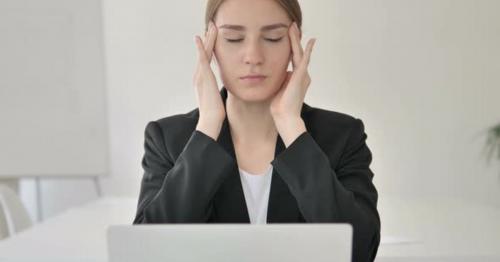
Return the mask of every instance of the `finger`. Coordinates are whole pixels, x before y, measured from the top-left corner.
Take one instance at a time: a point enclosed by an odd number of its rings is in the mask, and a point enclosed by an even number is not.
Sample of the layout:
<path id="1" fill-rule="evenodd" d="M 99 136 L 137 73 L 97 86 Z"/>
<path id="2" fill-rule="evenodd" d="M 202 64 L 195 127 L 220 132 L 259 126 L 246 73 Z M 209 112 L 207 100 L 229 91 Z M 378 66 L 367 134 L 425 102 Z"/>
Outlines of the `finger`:
<path id="1" fill-rule="evenodd" d="M 294 69 L 299 65 L 300 61 L 301 54 L 300 51 L 300 39 L 298 39 L 298 37 L 296 33 L 296 22 L 293 22 L 290 28 L 289 33 L 291 46 L 292 52 L 292 64 Z"/>
<path id="2" fill-rule="evenodd" d="M 290 28 L 289 32 L 292 52 L 292 60 L 293 68 L 296 68 L 300 63 L 302 55 L 300 45 L 300 41 L 299 37 L 297 33 L 297 27 L 295 21 Z"/>
<path id="3" fill-rule="evenodd" d="M 305 69 L 309 65 L 312 52 L 313 48 L 315 44 L 316 40 L 317 39 L 313 38 L 309 40 L 306 46 L 306 50 L 305 51 L 304 56 L 301 62 L 301 67 L 302 65 Z"/>
<path id="4" fill-rule="evenodd" d="M 207 34 L 207 39 L 205 44 L 205 48 L 208 60 L 209 61 L 211 61 L 213 53 L 213 50 L 215 45 L 215 41 L 217 37 L 217 29 L 213 22 L 211 20 L 209 23 L 209 28 Z"/>
<path id="5" fill-rule="evenodd" d="M 299 50 L 300 58 L 302 59 L 304 51 L 303 47 L 302 49 L 301 40 L 301 33 L 300 29 L 299 29 L 297 24 L 295 22 L 296 37 L 297 35 Z"/>
<path id="6" fill-rule="evenodd" d="M 197 49 L 198 56 L 198 60 L 200 64 L 206 64 L 208 63 L 208 59 L 205 50 L 204 45 L 202 42 L 201 38 L 197 35 L 195 37 L 195 41 Z"/>

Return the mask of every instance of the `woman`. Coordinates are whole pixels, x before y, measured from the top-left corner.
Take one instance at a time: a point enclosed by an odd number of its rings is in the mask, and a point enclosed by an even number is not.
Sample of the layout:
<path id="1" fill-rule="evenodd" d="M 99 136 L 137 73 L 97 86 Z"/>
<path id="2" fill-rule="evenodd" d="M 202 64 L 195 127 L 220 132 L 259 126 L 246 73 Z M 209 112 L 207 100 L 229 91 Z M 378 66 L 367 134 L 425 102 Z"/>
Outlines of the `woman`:
<path id="1" fill-rule="evenodd" d="M 145 152 L 142 163 L 144 171 L 136 216 L 133 223 L 288 223 L 346 222 L 353 224 L 353 261 L 374 261 L 380 241 L 380 220 L 377 208 L 378 193 L 372 182 L 373 174 L 369 167 L 372 159 L 371 153 L 365 142 L 367 136 L 361 120 L 345 114 L 312 107 L 304 103 L 304 97 L 311 81 L 307 70 L 315 39 L 310 39 L 304 51 L 300 43 L 302 18 L 299 3 L 295 0 L 209 0 L 207 4 L 205 41 L 195 37 L 198 54 L 198 66 L 193 80 L 199 107 L 187 113 L 175 115 L 149 122 L 145 131 Z M 216 59 L 224 86 L 219 92 L 210 64 L 212 57 Z M 293 72 L 286 71 L 290 61 L 293 66 Z"/>

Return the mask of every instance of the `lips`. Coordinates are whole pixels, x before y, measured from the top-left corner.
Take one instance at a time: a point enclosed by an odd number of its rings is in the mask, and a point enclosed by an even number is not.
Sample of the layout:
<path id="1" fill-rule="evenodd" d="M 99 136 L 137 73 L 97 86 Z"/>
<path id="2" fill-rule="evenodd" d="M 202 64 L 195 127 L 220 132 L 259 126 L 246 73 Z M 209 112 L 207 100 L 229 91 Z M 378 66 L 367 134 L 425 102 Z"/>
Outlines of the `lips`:
<path id="1" fill-rule="evenodd" d="M 242 77 L 240 77 L 240 81 L 246 85 L 251 86 L 260 85 L 265 81 L 266 77 L 266 76 L 258 74 L 250 74 Z"/>
<path id="2" fill-rule="evenodd" d="M 252 74 L 254 75 L 247 75 L 239 78 L 244 79 L 262 79 L 266 77 L 267 76 L 256 74 Z"/>

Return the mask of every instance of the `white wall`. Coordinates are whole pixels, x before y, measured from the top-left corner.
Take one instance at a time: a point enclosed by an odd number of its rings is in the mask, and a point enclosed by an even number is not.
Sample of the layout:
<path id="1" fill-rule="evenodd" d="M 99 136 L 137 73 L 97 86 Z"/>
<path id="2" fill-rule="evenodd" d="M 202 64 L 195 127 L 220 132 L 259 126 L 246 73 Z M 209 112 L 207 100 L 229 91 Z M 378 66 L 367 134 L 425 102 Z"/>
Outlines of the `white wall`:
<path id="1" fill-rule="evenodd" d="M 330 88 L 318 87 L 316 95 L 319 104 L 358 115 L 365 121 L 374 157 L 373 168 L 376 175 L 375 181 L 382 194 L 387 193 L 418 195 L 445 195 L 470 199 L 500 205 L 500 166 L 487 167 L 481 158 L 480 151 L 484 142 L 484 128 L 500 121 L 500 50 L 499 17 L 495 10 L 500 10 L 500 1 L 380 1 L 372 2 L 347 0 L 334 2 L 331 6 L 334 14 L 330 20 L 333 25 L 333 35 L 323 47 L 332 51 L 327 59 L 333 60 L 329 69 L 334 79 Z M 334 97 L 334 103 L 323 98 Z M 314 17 L 322 17 L 316 13 Z"/>
<path id="2" fill-rule="evenodd" d="M 397 0 L 370 1 L 348 0 L 303 0 L 305 39 L 314 36 L 318 39 L 309 69 L 313 80 L 306 100 L 310 105 L 347 113 L 360 118 L 364 121 L 368 138 L 367 142 L 373 153 L 374 182 L 382 199 L 387 194 L 411 196 L 449 196 L 500 206 L 500 164 L 487 166 L 481 155 L 481 150 L 485 140 L 485 128 L 500 121 L 500 50 L 499 17 L 500 1 L 443 0 L 439 1 Z M 102 180 L 106 194 L 138 196 L 142 174 L 143 134 L 146 123 L 164 116 L 186 112 L 196 107 L 195 93 L 191 83 L 196 55 L 193 39 L 194 34 L 201 34 L 205 1 L 156 1 L 106 0 L 104 4 L 104 26 L 106 50 L 111 148 L 111 176 Z M 82 184 L 81 192 L 93 192 L 91 184 Z"/>
<path id="3" fill-rule="evenodd" d="M 421 195 L 445 195 L 468 198 L 489 203 L 500 204 L 499 183 L 500 170 L 499 166 L 487 168 L 481 160 L 480 152 L 484 139 L 482 132 L 484 128 L 500 120 L 500 105 L 497 101 L 500 96 L 499 59 L 500 53 L 498 49 L 500 38 L 498 32 L 499 19 L 494 10 L 498 10 L 500 2 L 496 1 L 379 1 L 371 3 L 364 1 L 335 1 L 332 5 L 335 14 L 329 19 L 333 25 L 333 35 L 328 44 L 333 53 L 324 60 L 333 60 L 329 69 L 334 79 L 331 90 L 324 88 L 317 90 L 319 104 L 357 115 L 364 119 L 374 155 L 373 169 L 376 175 L 375 182 L 382 193 Z M 335 102 L 328 101 L 329 94 Z M 322 15 L 315 13 L 314 18 Z"/>

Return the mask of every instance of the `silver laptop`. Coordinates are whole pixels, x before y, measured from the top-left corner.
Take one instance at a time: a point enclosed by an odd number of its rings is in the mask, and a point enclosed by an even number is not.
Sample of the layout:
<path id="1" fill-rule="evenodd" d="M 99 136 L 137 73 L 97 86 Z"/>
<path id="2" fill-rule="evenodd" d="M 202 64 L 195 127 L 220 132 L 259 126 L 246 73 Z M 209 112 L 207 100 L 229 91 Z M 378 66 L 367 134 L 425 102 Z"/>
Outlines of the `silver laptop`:
<path id="1" fill-rule="evenodd" d="M 152 224 L 130 225 L 113 225 L 108 228 L 107 235 L 109 262 L 118 262 L 158 261 L 167 262 L 226 262 L 256 262 L 281 261 L 298 262 L 310 261 L 321 262 L 326 261 L 351 262 L 353 228 L 349 223 L 331 223 L 301 224 L 267 224 L 263 225 L 247 224 Z"/>

